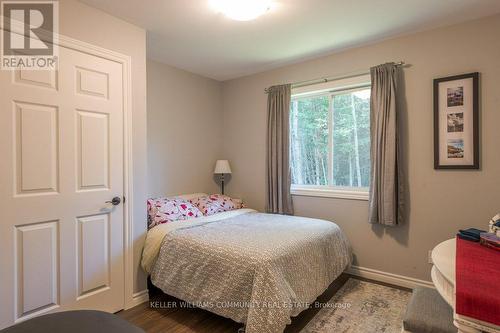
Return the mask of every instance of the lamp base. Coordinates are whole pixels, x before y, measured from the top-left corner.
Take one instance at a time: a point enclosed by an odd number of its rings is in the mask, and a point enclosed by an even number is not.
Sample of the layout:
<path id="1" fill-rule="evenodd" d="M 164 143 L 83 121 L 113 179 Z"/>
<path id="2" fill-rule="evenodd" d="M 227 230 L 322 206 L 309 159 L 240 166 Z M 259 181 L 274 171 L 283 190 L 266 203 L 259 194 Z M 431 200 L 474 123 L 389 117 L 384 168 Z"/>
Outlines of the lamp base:
<path id="1" fill-rule="evenodd" d="M 224 195 L 224 175 L 222 175 L 221 182 L 221 194 Z"/>

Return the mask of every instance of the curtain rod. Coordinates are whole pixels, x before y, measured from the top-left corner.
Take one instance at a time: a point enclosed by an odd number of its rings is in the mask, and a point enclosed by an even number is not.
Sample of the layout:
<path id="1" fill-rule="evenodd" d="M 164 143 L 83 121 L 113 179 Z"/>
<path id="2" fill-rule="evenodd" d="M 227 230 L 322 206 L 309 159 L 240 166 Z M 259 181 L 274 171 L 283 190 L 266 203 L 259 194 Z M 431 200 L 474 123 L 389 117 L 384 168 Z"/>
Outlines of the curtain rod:
<path id="1" fill-rule="evenodd" d="M 294 88 L 302 87 L 321 83 L 326 83 L 332 81 L 349 78 L 357 76 L 369 74 L 371 72 L 367 71 L 359 71 L 357 72 L 353 72 L 349 74 L 339 75 L 341 76 L 327 77 L 319 78 L 310 80 L 300 81 L 292 83 L 291 82 L 292 88 Z M 410 65 L 406 64 L 404 61 L 400 61 L 393 64 L 396 66 L 400 66 L 405 67 Z M 265 88 L 264 90 L 266 94 L 267 93 L 269 92 L 269 88 Z"/>

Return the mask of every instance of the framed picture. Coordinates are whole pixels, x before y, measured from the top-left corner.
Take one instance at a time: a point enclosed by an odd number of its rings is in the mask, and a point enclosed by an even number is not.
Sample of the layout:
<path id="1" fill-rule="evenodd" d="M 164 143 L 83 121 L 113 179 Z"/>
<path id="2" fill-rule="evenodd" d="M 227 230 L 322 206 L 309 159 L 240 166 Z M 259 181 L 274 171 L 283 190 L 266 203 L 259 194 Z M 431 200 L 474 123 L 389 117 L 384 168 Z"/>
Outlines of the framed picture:
<path id="1" fill-rule="evenodd" d="M 434 81 L 434 169 L 479 169 L 479 89 L 478 91 L 479 72 L 436 79 Z"/>

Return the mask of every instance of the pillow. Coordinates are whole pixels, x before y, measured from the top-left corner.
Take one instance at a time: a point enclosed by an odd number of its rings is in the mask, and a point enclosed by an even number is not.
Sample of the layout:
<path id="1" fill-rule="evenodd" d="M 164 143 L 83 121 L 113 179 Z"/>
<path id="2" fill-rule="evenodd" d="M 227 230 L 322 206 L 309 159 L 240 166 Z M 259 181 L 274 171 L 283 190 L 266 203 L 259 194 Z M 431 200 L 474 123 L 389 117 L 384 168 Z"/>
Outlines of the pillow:
<path id="1" fill-rule="evenodd" d="M 197 206 L 200 211 L 206 216 L 212 215 L 218 213 L 243 208 L 244 206 L 241 200 L 232 198 L 224 195 L 216 194 L 211 195 L 190 200 L 190 202 Z"/>
<path id="2" fill-rule="evenodd" d="M 160 224 L 180 220 L 184 220 L 203 216 L 200 210 L 189 201 L 178 197 L 172 198 L 162 198 L 148 199 L 147 203 L 148 215 L 148 229 Z"/>
<path id="3" fill-rule="evenodd" d="M 190 194 L 187 194 L 179 195 L 176 197 L 187 200 L 198 199 L 199 197 L 208 196 L 208 194 L 206 193 L 194 193 Z"/>

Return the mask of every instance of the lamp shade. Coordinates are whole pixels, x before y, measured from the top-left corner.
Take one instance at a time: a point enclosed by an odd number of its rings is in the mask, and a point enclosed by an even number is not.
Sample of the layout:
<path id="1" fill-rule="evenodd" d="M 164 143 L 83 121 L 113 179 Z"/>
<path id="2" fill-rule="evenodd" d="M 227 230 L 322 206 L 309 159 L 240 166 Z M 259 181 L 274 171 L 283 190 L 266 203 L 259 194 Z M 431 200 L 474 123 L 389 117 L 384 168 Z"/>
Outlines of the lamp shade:
<path id="1" fill-rule="evenodd" d="M 214 174 L 231 174 L 231 169 L 228 160 L 217 160 L 214 172 Z"/>

